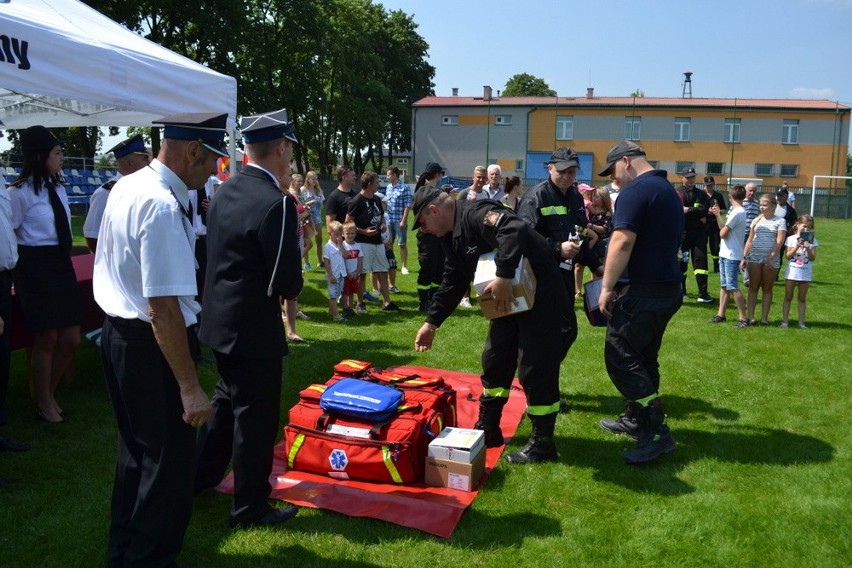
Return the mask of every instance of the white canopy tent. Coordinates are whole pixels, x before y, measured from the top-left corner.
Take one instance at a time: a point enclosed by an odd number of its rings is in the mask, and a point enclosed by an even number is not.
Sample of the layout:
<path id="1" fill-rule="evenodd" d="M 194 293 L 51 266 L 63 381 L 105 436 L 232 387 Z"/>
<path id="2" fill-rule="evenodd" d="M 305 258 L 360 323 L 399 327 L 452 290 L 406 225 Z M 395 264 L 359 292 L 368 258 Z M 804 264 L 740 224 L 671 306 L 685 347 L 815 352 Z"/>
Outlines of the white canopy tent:
<path id="1" fill-rule="evenodd" d="M 237 84 L 233 77 L 223 75 L 173 52 L 134 33 L 77 0 L 11 0 L 0 4 L 0 120 L 3 128 L 20 129 L 36 124 L 52 127 L 85 126 L 150 126 L 153 120 L 172 114 L 188 112 L 216 112 L 229 114 L 229 131 L 233 134 L 235 125 Z"/>

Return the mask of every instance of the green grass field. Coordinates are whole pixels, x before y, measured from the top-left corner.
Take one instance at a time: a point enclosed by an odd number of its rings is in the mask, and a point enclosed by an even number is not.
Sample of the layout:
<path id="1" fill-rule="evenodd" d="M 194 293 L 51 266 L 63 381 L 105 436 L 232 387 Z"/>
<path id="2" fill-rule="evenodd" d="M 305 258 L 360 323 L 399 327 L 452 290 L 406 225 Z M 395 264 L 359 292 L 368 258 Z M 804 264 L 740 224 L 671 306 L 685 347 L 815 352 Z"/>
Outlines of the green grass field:
<path id="1" fill-rule="evenodd" d="M 230 497 L 209 493 L 198 499 L 180 560 L 184 565 L 212 567 L 311 566 L 723 566 L 850 566 L 852 436 L 844 429 L 850 398 L 852 295 L 852 259 L 841 247 L 852 238 L 852 222 L 817 220 L 816 233 L 821 243 L 809 298 L 808 330 L 778 328 L 784 284 L 776 284 L 771 326 L 734 330 L 731 313 L 727 324 L 710 325 L 716 306 L 687 301 L 671 323 L 661 352 L 662 392 L 679 450 L 646 467 L 627 467 L 620 456 L 632 443 L 598 429 L 598 419 L 619 413 L 622 401 L 606 375 L 602 355 L 604 329 L 592 328 L 581 318 L 580 337 L 562 366 L 561 386 L 573 410 L 557 419 L 558 463 L 518 467 L 500 462 L 450 540 L 382 522 L 307 508 L 281 528 L 232 531 L 227 526 Z M 38 423 L 26 386 L 24 352 L 13 353 L 13 379 L 7 405 L 12 422 L 2 433 L 33 445 L 29 453 L 0 453 L 0 477 L 17 482 L 13 490 L 0 492 L 0 566 L 10 567 L 103 565 L 117 436 L 95 346 L 84 340 L 77 355 L 75 383 L 61 386 L 57 396 L 70 418 L 64 425 Z M 415 274 L 399 277 L 401 314 L 374 312 L 344 325 L 327 323 L 323 274 L 316 269 L 308 275 L 300 306 L 313 320 L 298 323 L 298 330 L 311 344 L 293 346 L 285 362 L 282 423 L 302 386 L 328 378 L 332 364 L 349 356 L 382 365 L 411 364 L 477 373 L 487 323 L 476 310 L 458 310 L 439 331 L 432 352 L 415 353 L 412 342 L 422 319 L 416 311 Z M 211 393 L 217 375 L 209 362 L 201 367 L 204 384 Z M 511 449 L 517 448 L 529 436 L 529 422 L 523 421 Z M 717 276 L 711 275 L 712 296 L 718 297 Z M 690 276 L 689 290 L 694 298 L 695 284 Z"/>

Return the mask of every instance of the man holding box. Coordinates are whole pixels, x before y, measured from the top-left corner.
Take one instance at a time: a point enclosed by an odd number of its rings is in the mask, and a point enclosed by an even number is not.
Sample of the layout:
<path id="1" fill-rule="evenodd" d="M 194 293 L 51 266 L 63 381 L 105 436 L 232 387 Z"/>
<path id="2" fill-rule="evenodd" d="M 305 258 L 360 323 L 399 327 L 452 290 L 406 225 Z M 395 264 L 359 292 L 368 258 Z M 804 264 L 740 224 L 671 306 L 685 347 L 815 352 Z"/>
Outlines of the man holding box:
<path id="1" fill-rule="evenodd" d="M 439 238 L 447 259 L 442 282 L 432 299 L 425 322 L 416 335 L 415 347 L 418 352 L 431 349 L 436 330 L 453 311 L 472 282 L 480 255 L 496 250 L 496 278 L 484 288 L 484 294 L 492 297 L 498 313 L 508 314 L 492 320 L 482 355 L 482 379 L 483 390 L 476 429 L 484 430 L 486 446 L 494 448 L 503 444 L 500 421 L 516 369 L 527 399 L 527 413 L 533 425 L 532 437 L 522 449 L 506 456 L 510 464 L 555 461 L 558 457 L 553 434 L 559 403 L 558 373 L 562 358 L 560 329 L 563 315 L 568 305 L 568 296 L 559 278 L 557 266 L 552 262 L 548 244 L 529 224 L 499 203 L 491 200 L 457 201 L 450 195 L 426 186 L 417 192 L 412 205 L 416 228 Z M 532 310 L 509 314 L 513 300 L 512 280 L 523 256 L 529 262 L 537 282 Z"/>

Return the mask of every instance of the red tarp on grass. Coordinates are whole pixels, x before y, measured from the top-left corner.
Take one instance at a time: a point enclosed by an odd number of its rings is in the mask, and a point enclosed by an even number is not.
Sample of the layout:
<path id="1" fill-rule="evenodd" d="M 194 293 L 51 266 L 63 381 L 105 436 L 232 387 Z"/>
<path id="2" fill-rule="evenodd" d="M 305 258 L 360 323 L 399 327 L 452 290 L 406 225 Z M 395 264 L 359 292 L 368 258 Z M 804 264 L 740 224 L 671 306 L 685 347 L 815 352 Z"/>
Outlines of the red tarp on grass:
<path id="1" fill-rule="evenodd" d="M 283 440 L 275 446 L 273 468 L 270 480 L 272 486 L 271 497 L 301 506 L 321 508 L 356 517 L 371 517 L 427 532 L 445 538 L 451 536 L 464 511 L 476 499 L 477 491 L 469 492 L 427 486 L 421 483 L 401 485 L 338 480 L 316 474 L 287 470 Z M 482 390 L 479 375 L 413 366 L 399 366 L 393 370 L 442 377 L 457 390 L 459 427 L 470 428 L 476 422 L 478 411 L 478 399 Z M 504 409 L 501 425 L 504 436 L 512 437 L 525 410 L 525 399 L 516 381 L 513 385 L 509 400 Z M 484 484 L 491 469 L 496 465 L 503 448 L 488 448 L 486 456 L 486 472 L 479 486 Z M 233 477 L 230 473 L 216 489 L 227 494 L 233 492 Z"/>

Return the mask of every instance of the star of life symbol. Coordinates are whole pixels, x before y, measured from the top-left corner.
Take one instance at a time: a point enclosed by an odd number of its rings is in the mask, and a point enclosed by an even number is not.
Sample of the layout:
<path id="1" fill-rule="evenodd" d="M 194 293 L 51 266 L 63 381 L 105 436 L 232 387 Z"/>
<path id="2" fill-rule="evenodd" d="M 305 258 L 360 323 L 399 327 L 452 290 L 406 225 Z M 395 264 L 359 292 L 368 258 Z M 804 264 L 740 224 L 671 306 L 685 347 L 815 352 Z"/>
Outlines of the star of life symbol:
<path id="1" fill-rule="evenodd" d="M 348 464 L 348 458 L 345 451 L 340 449 L 334 449 L 329 456 L 329 462 L 332 468 L 339 471 L 345 470 Z"/>

